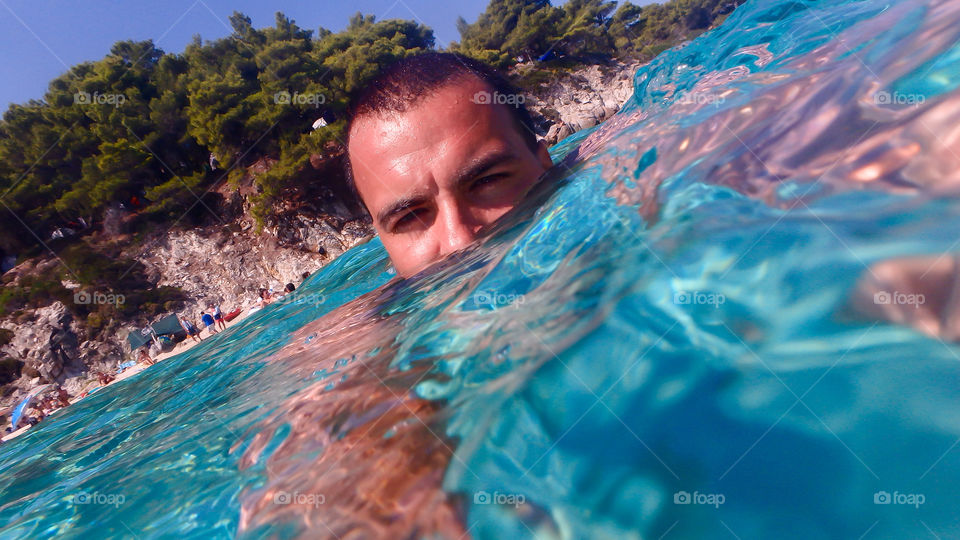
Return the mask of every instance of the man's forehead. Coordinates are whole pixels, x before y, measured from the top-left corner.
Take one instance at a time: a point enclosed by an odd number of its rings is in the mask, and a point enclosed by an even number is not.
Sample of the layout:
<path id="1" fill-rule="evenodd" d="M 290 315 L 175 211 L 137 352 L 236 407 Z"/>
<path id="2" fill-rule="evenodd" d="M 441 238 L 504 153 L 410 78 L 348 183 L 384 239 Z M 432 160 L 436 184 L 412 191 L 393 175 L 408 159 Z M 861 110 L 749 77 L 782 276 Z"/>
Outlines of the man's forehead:
<path id="1" fill-rule="evenodd" d="M 453 167 L 461 160 L 467 160 L 479 152 L 487 151 L 490 146 L 501 145 L 504 138 L 512 138 L 513 123 L 505 107 L 473 102 L 473 94 L 487 87 L 481 81 L 468 79 L 455 84 L 446 85 L 401 113 L 393 111 L 361 116 L 352 124 L 348 151 L 355 180 L 369 179 L 371 182 L 397 184 L 399 180 L 414 180 L 418 173 L 429 168 L 439 159 L 450 160 Z"/>
<path id="2" fill-rule="evenodd" d="M 430 95 L 421 97 L 401 111 L 391 110 L 372 112 L 356 118 L 351 126 L 349 151 L 357 151 L 359 142 L 364 147 L 375 146 L 390 150 L 397 150 L 411 143 L 427 142 L 446 139 L 453 135 L 466 135 L 467 128 L 463 126 L 465 120 L 471 125 L 486 123 L 502 114 L 501 107 L 475 103 L 474 96 L 479 92 L 489 91 L 489 86 L 477 79 L 470 78 L 457 80 L 433 90 Z"/>

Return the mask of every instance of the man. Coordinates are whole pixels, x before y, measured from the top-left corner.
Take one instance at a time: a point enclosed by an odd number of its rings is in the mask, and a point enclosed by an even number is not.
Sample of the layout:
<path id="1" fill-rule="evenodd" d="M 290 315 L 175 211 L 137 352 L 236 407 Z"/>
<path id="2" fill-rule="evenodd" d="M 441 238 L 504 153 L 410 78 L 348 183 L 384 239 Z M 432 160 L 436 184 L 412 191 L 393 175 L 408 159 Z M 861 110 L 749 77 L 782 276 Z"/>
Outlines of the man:
<path id="1" fill-rule="evenodd" d="M 182 317 L 178 317 L 181 327 L 185 330 L 186 334 L 190 337 L 196 342 L 201 342 L 202 338 L 200 336 L 199 330 L 194 326 L 192 322 Z"/>
<path id="2" fill-rule="evenodd" d="M 486 231 L 488 226 L 516 206 L 552 164 L 546 145 L 537 141 L 522 98 L 508 82 L 490 68 L 474 60 L 448 53 L 428 53 L 405 58 L 380 73 L 351 103 L 348 133 L 348 176 L 373 219 L 373 223 L 399 275 L 408 277 L 438 260 L 469 245 Z"/>
<path id="3" fill-rule="evenodd" d="M 217 330 L 226 330 L 226 325 L 219 304 L 215 306 L 211 305 L 208 307 L 213 311 L 213 315 L 216 325 Z"/>
<path id="4" fill-rule="evenodd" d="M 215 327 L 215 321 L 212 315 L 205 312 L 201 310 L 200 315 L 201 320 L 205 327 L 208 332 L 208 336 L 215 334 L 217 331 Z"/>

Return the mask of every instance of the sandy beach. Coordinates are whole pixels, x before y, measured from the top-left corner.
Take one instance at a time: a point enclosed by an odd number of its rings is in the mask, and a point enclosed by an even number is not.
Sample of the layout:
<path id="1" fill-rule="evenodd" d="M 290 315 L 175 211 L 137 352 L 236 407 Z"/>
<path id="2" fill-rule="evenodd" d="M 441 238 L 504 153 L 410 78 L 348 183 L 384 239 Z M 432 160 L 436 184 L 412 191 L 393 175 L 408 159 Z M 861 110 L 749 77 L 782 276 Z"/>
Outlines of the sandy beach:
<path id="1" fill-rule="evenodd" d="M 126 369 L 115 377 L 109 384 L 101 385 L 93 380 L 85 389 L 86 395 L 82 397 L 71 397 L 70 406 L 83 400 L 94 390 L 115 384 L 148 370 L 152 366 L 167 359 L 185 352 L 202 343 L 188 337 L 175 345 L 172 350 L 159 354 L 154 360 L 154 364 L 138 363 Z M 33 426 L 29 424 L 5 435 L 0 439 L 4 442 L 14 439 L 26 432 Z M 244 308 L 244 310 L 231 321 L 227 323 L 227 329 L 220 332 L 228 330 L 251 314 L 251 308 Z M 205 340 L 214 337 L 218 334 L 211 334 L 205 330 L 201 332 L 201 338 Z M 54 416 L 67 407 L 61 407 L 50 413 L 45 420 Z"/>

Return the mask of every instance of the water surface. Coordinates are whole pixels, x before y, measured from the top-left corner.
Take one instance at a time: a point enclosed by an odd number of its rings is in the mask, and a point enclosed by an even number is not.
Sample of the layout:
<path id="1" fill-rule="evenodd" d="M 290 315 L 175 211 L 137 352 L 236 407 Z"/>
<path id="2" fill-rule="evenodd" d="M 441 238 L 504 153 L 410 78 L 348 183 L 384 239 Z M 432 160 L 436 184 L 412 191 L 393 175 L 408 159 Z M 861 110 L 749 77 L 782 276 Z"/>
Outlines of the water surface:
<path id="1" fill-rule="evenodd" d="M 756 1 L 741 6 L 721 27 L 659 57 L 636 73 L 634 99 L 598 129 L 574 135 L 551 149 L 558 166 L 530 201 L 510 215 L 490 238 L 433 272 L 408 280 L 396 280 L 378 240 L 354 249 L 309 279 L 295 294 L 243 321 L 230 332 L 85 399 L 0 449 L 0 534 L 4 537 L 68 536 L 207 537 L 632 538 L 891 538 L 960 536 L 956 507 L 960 466 L 960 374 L 953 284 L 960 229 L 960 2 Z"/>

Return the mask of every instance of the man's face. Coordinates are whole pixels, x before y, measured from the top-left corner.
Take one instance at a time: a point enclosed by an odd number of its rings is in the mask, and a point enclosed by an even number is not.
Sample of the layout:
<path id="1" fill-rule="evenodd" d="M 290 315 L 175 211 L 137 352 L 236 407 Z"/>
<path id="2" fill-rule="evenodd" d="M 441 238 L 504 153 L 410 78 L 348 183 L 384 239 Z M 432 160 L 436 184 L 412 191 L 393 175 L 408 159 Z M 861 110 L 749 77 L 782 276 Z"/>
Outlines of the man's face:
<path id="1" fill-rule="evenodd" d="M 532 150 L 506 106 L 473 102 L 474 94 L 492 91 L 479 79 L 470 77 L 446 84 L 404 112 L 360 117 L 352 126 L 348 151 L 356 187 L 399 274 L 408 277 L 440 258 L 465 247 L 478 238 L 482 230 L 514 207 L 552 164 L 545 145 Z"/>

